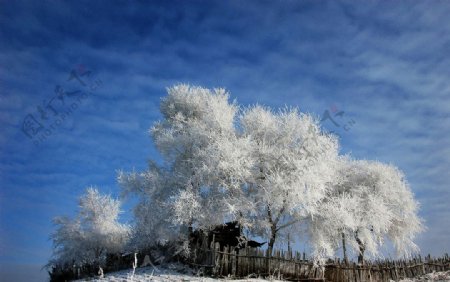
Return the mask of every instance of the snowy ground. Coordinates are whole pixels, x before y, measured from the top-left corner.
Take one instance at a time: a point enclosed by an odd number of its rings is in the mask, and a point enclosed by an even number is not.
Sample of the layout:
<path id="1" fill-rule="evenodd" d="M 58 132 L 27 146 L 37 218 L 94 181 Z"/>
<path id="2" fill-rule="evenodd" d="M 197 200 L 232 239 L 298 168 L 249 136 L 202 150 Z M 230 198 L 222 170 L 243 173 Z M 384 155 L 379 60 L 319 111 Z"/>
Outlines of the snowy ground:
<path id="1" fill-rule="evenodd" d="M 404 279 L 398 282 L 410 282 L 429 281 L 450 281 L 450 271 L 445 271 L 447 272 L 436 272 L 430 273 L 420 277 L 412 279 Z"/>
<path id="2" fill-rule="evenodd" d="M 134 281 L 132 282 L 157 281 L 165 282 L 172 281 L 199 281 L 205 282 L 220 281 L 231 280 L 233 279 L 217 279 L 201 277 L 201 273 L 197 273 L 186 267 L 180 264 L 170 264 L 163 267 L 155 266 L 157 267 L 149 267 L 137 268 L 133 278 L 132 275 L 132 269 L 106 274 L 104 278 L 91 279 L 87 280 L 78 280 L 76 281 L 115 282 L 123 282 Z M 232 280 L 242 282 L 245 281 L 253 282 L 262 281 L 281 281 L 279 280 L 268 280 L 253 278 L 248 278 L 248 279 Z"/>
<path id="3" fill-rule="evenodd" d="M 176 281 L 200 281 L 204 282 L 221 281 L 231 280 L 233 279 L 217 279 L 201 277 L 201 273 L 196 273 L 182 265 L 176 264 L 172 264 L 162 267 L 149 267 L 137 268 L 134 277 L 132 277 L 132 269 L 106 274 L 104 278 L 91 279 L 87 280 L 79 280 L 77 281 L 114 282 L 136 282 L 159 281 L 163 282 Z M 450 281 L 450 271 L 440 272 L 427 274 L 418 278 L 402 280 L 398 282 L 410 282 L 433 281 Z M 251 282 L 266 281 L 271 281 L 275 282 L 280 280 L 249 278 L 247 279 L 233 280 L 239 282 L 247 281 Z"/>

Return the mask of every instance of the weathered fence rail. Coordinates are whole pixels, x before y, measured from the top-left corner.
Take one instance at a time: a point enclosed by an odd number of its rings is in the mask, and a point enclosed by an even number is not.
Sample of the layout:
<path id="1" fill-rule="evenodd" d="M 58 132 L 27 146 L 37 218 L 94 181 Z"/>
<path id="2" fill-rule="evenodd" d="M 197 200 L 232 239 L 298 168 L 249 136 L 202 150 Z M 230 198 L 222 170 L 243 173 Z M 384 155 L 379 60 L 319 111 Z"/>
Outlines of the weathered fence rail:
<path id="1" fill-rule="evenodd" d="M 425 258 L 418 257 L 410 260 L 383 260 L 367 262 L 363 265 L 359 265 L 353 262 L 348 263 L 340 260 L 329 261 L 324 265 L 320 266 L 314 265 L 311 261 L 305 260 L 305 255 L 297 252 L 287 251 L 274 251 L 272 255 L 258 249 L 247 248 L 236 250 L 225 247 L 221 249 L 214 241 L 210 246 L 197 246 L 192 249 L 191 264 L 196 267 L 203 268 L 211 275 L 217 277 L 245 278 L 250 277 L 268 277 L 292 281 L 352 281 L 356 282 L 397 280 L 415 277 L 435 271 L 445 271 L 450 269 L 450 260 L 447 254 L 441 258 L 433 258 L 429 256 Z"/>

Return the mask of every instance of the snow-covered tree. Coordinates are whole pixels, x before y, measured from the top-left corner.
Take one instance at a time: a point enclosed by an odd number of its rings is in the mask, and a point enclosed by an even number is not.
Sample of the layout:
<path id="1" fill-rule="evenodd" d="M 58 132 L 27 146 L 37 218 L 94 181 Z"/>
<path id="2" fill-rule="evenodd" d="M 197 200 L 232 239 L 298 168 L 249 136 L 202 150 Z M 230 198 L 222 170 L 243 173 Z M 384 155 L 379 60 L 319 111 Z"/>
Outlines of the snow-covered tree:
<path id="1" fill-rule="evenodd" d="M 326 182 L 332 182 L 338 145 L 336 139 L 329 135 L 320 132 L 317 120 L 294 109 L 274 113 L 267 109 L 259 106 L 249 108 L 237 119 L 238 106 L 234 103 L 229 103 L 229 95 L 222 89 L 211 90 L 183 85 L 179 85 L 168 89 L 168 95 L 161 101 L 161 111 L 163 119 L 152 127 L 150 132 L 158 149 L 166 162 L 160 167 L 153 164 L 147 172 L 132 175 L 122 174 L 118 178 L 125 190 L 145 194 L 144 201 L 139 205 L 137 217 L 142 218 L 149 216 L 157 219 L 158 215 L 148 213 L 146 206 L 151 203 L 158 207 L 160 202 L 172 207 L 169 217 L 175 224 L 206 229 L 212 226 L 236 219 L 244 226 L 269 237 L 269 247 L 272 248 L 280 230 L 315 212 L 317 203 L 324 197 L 327 187 Z"/>
<path id="2" fill-rule="evenodd" d="M 125 191 L 138 194 L 141 200 L 135 212 L 137 220 L 138 237 L 148 233 L 141 230 L 155 231 L 155 226 L 159 226 L 160 234 L 165 233 L 163 237 L 168 238 L 168 227 L 179 226 L 205 229 L 232 219 L 239 213 L 234 207 L 239 206 L 247 206 L 238 202 L 246 198 L 240 197 L 242 181 L 247 177 L 249 160 L 246 156 L 248 140 L 239 138 L 234 127 L 237 106 L 233 103 L 229 103 L 229 95 L 222 89 L 212 90 L 184 85 L 178 85 L 168 89 L 168 95 L 162 99 L 160 110 L 164 118 L 149 130 L 156 146 L 164 159 L 164 163 L 160 165 L 152 163 L 147 171 L 140 173 L 119 173 L 119 182 Z"/>
<path id="3" fill-rule="evenodd" d="M 310 243 L 314 249 L 313 257 L 322 260 L 325 258 L 334 256 L 336 251 L 339 247 L 343 247 L 343 256 L 345 260 L 348 260 L 346 248 L 346 242 L 356 229 L 356 221 L 355 217 L 358 200 L 353 196 L 349 194 L 341 194 L 336 195 L 331 193 L 319 206 L 319 211 L 315 216 L 311 217 L 311 221 L 308 230 L 310 234 Z"/>
<path id="4" fill-rule="evenodd" d="M 168 172 L 163 168 L 158 167 L 156 164 L 150 162 L 149 170 L 139 173 L 135 172 L 127 173 L 120 171 L 118 175 L 118 181 L 123 191 L 124 196 L 129 194 L 136 195 L 139 200 L 134 209 L 134 222 L 131 231 L 130 247 L 140 249 L 149 247 L 158 244 L 163 245 L 168 242 L 178 238 L 179 226 L 174 225 L 172 221 L 173 215 L 171 203 L 172 183 Z"/>
<path id="5" fill-rule="evenodd" d="M 385 238 L 392 240 L 399 251 L 410 252 L 415 246 L 412 240 L 421 227 L 417 214 L 417 205 L 401 172 L 394 167 L 376 162 L 342 160 L 338 155 L 338 141 L 333 135 L 322 132 L 316 119 L 295 109 L 287 109 L 276 112 L 260 106 L 251 107 L 241 112 L 235 102 L 229 103 L 229 94 L 221 88 L 212 90 L 185 85 L 178 85 L 168 89 L 168 95 L 162 99 L 160 108 L 163 118 L 150 129 L 151 136 L 164 161 L 160 165 L 152 161 L 145 172 L 119 173 L 118 180 L 124 192 L 138 195 L 140 201 L 135 209 L 136 222 L 133 232 L 134 242 L 141 247 L 182 238 L 195 228 L 205 229 L 236 219 L 249 231 L 268 238 L 270 252 L 279 237 L 289 228 L 290 240 L 307 221 L 313 248 L 318 257 L 332 256 L 344 240 L 355 253 L 362 255 L 366 252 L 375 255 Z"/>
<path id="6" fill-rule="evenodd" d="M 329 184 L 335 177 L 335 169 L 338 153 L 338 142 L 332 135 L 322 133 L 316 119 L 295 109 L 286 109 L 274 114 L 270 109 L 259 106 L 255 106 L 245 111 L 240 121 L 244 137 L 249 139 L 251 143 L 250 155 L 252 166 L 250 176 L 246 182 L 246 195 L 254 205 L 253 217 L 255 221 L 254 228 L 263 230 L 263 235 L 269 238 L 269 250 L 271 251 L 278 235 L 284 228 L 295 224 L 299 226 L 303 219 L 316 213 L 319 204 L 326 195 Z"/>
<path id="7" fill-rule="evenodd" d="M 209 90 L 203 88 L 180 85 L 169 89 L 168 96 L 163 99 L 161 105 L 161 111 L 165 119 L 153 127 L 151 132 L 157 147 L 160 151 L 169 165 L 176 192 L 174 210 L 176 222 L 189 225 L 194 224 L 198 227 L 207 227 L 217 224 L 221 224 L 229 214 L 227 199 L 231 196 L 235 199 L 239 199 L 240 187 L 248 166 L 246 155 L 246 140 L 239 139 L 236 134 L 234 125 L 237 107 L 234 103 L 229 103 L 229 94 L 222 89 Z M 185 208 L 180 208 L 183 204 Z"/>
<path id="8" fill-rule="evenodd" d="M 346 242 L 358 257 L 358 261 L 362 263 L 366 252 L 373 256 L 378 256 L 380 247 L 384 244 L 386 239 L 393 242 L 399 255 L 408 255 L 418 250 L 413 241 L 415 235 L 423 229 L 421 221 L 417 214 L 418 206 L 402 172 L 394 166 L 372 161 L 355 161 L 343 158 L 339 171 L 339 176 L 334 183 L 333 189 L 321 205 L 321 213 L 311 220 L 310 230 L 313 246 L 317 257 L 333 256 L 336 250 L 341 245 L 344 249 Z"/>
<path id="9" fill-rule="evenodd" d="M 125 225 L 119 223 L 118 218 L 120 211 L 120 201 L 113 199 L 108 195 L 101 195 L 96 188 L 88 188 L 85 195 L 80 198 L 79 207 L 79 213 L 76 218 L 60 217 L 54 219 L 54 222 L 57 227 L 56 231 L 50 236 L 53 241 L 54 250 L 53 257 L 49 264 L 54 264 L 63 265 L 67 263 L 81 265 L 86 264 L 103 264 L 107 253 L 116 253 L 120 252 L 127 242 L 129 235 L 129 228 Z"/>

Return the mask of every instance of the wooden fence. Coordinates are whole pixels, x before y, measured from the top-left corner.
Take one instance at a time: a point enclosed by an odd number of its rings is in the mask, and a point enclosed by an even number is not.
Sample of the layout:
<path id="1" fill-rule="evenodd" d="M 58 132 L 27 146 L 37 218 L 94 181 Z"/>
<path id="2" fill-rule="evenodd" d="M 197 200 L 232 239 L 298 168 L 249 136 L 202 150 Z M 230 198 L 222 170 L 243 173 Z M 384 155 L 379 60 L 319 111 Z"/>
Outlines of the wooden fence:
<path id="1" fill-rule="evenodd" d="M 368 261 L 363 265 L 359 265 L 355 263 L 345 263 L 340 261 L 336 261 L 326 264 L 325 269 L 325 281 L 353 281 L 357 282 L 372 281 L 388 281 L 393 280 L 397 281 L 403 279 L 417 277 L 435 271 L 447 271 L 450 267 L 448 254 L 443 257 L 441 258 L 432 258 L 429 256 L 423 259 L 420 256 L 410 260 L 398 260 Z"/>
<path id="2" fill-rule="evenodd" d="M 191 266 L 204 269 L 206 273 L 215 277 L 247 278 L 258 277 L 280 279 L 290 281 L 352 281 L 356 282 L 375 281 L 389 281 L 415 277 L 435 271 L 445 271 L 449 269 L 449 259 L 448 254 L 441 258 L 435 258 L 427 257 L 423 259 L 418 257 L 408 261 L 404 260 L 390 261 L 390 260 L 367 262 L 362 266 L 352 262 L 348 263 L 339 260 L 329 261 L 324 265 L 318 266 L 305 259 L 305 255 L 297 252 L 287 251 L 274 251 L 271 257 L 267 252 L 258 249 L 246 248 L 238 250 L 224 248 L 220 250 L 218 244 L 213 242 L 210 247 L 202 246 L 196 246 L 191 253 Z"/>

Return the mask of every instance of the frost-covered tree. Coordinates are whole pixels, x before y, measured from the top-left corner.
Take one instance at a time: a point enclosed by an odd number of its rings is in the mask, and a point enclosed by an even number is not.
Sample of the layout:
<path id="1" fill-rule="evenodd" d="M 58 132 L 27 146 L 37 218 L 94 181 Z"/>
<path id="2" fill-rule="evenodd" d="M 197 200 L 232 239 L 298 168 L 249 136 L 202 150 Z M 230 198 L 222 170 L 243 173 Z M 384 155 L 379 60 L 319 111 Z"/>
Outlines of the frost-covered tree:
<path id="1" fill-rule="evenodd" d="M 233 103 L 229 103 L 229 95 L 222 89 L 212 90 L 184 85 L 178 85 L 168 89 L 168 95 L 162 99 L 160 108 L 163 118 L 150 129 L 150 133 L 158 150 L 164 158 L 164 163 L 159 165 L 152 163 L 147 171 L 140 173 L 119 173 L 119 181 L 125 191 L 139 194 L 141 201 L 135 211 L 137 221 L 136 236 L 141 237 L 159 230 L 159 238 L 169 238 L 171 231 L 167 228 L 175 226 L 204 229 L 234 218 L 239 212 L 234 208 L 248 206 L 239 202 L 246 198 L 240 197 L 242 181 L 247 177 L 249 160 L 246 156 L 248 140 L 238 137 L 235 130 L 235 118 L 238 107 Z"/>
<path id="2" fill-rule="evenodd" d="M 229 102 L 229 95 L 222 89 L 211 90 L 183 85 L 179 85 L 168 89 L 168 95 L 162 99 L 160 107 L 163 119 L 152 127 L 150 131 L 156 146 L 164 158 L 164 163 L 160 166 L 152 163 L 148 171 L 142 173 L 120 174 L 119 181 L 126 191 L 137 192 L 141 197 L 141 202 L 136 210 L 138 236 L 156 232 L 154 226 L 160 226 L 167 231 L 165 237 L 170 233 L 166 226 L 185 226 L 205 229 L 230 220 L 238 220 L 243 227 L 269 238 L 269 248 L 272 249 L 280 230 L 299 222 L 316 211 L 318 202 L 326 195 L 327 183 L 333 180 L 338 148 L 337 140 L 332 136 L 321 132 L 317 120 L 294 109 L 275 113 L 266 108 L 257 106 L 246 109 L 237 119 L 238 105 Z M 152 232 L 142 232 L 148 228 Z M 174 224 L 167 224 L 169 220 Z"/>
<path id="3" fill-rule="evenodd" d="M 229 196 L 235 200 L 239 199 L 240 188 L 249 166 L 246 156 L 248 141 L 238 138 L 235 129 L 235 118 L 238 107 L 235 103 L 229 103 L 229 94 L 222 89 L 209 90 L 203 88 L 180 85 L 169 89 L 168 96 L 163 99 L 161 105 L 161 110 L 164 120 L 156 124 L 151 130 L 156 145 L 169 165 L 173 182 L 177 193 L 174 198 L 174 213 L 176 222 L 189 225 L 193 224 L 201 228 L 223 223 L 230 213 L 228 202 Z"/>
<path id="4" fill-rule="evenodd" d="M 85 195 L 80 198 L 79 207 L 79 214 L 73 219 L 66 217 L 60 217 L 53 219 L 57 229 L 51 236 L 54 248 L 53 257 L 49 264 L 60 265 L 68 264 L 70 265 L 75 264 L 79 265 L 88 264 L 104 264 L 107 253 L 117 253 L 121 251 L 127 242 L 129 235 L 129 230 L 128 226 L 118 223 L 118 218 L 120 211 L 120 201 L 113 199 L 108 195 L 101 195 L 96 188 L 88 188 Z"/>
<path id="5" fill-rule="evenodd" d="M 145 248 L 158 244 L 163 245 L 169 241 L 177 239 L 179 231 L 179 227 L 173 224 L 172 220 L 173 216 L 171 201 L 172 188 L 169 173 L 155 164 L 150 162 L 149 170 L 139 173 L 135 172 L 127 173 L 120 171 L 118 175 L 118 181 L 122 188 L 124 195 L 132 194 L 137 196 L 139 200 L 134 209 L 134 223 L 131 230 L 130 248 Z"/>
<path id="6" fill-rule="evenodd" d="M 317 119 L 293 109 L 286 109 L 278 112 L 259 106 L 251 107 L 241 112 L 235 102 L 229 103 L 229 94 L 221 88 L 212 90 L 184 85 L 178 85 L 168 89 L 168 95 L 162 99 L 160 108 L 163 119 L 152 126 L 150 133 L 157 148 L 163 158 L 163 163 L 150 162 L 148 170 L 138 173 L 119 173 L 118 180 L 124 192 L 138 195 L 140 201 L 135 209 L 136 222 L 133 231 L 133 241 L 140 247 L 181 239 L 195 228 L 205 229 L 232 220 L 238 220 L 242 226 L 255 234 L 268 238 L 270 253 L 276 241 L 288 228 L 291 240 L 293 234 L 300 232 L 300 227 L 307 221 L 315 254 L 319 257 L 332 256 L 343 241 L 362 258 L 364 251 L 374 255 L 385 238 L 392 240 L 399 251 L 413 251 L 415 246 L 412 240 L 421 227 L 417 214 L 417 205 L 401 172 L 395 167 L 374 162 L 341 160 L 338 156 L 338 142 L 334 136 L 321 131 Z"/>
<path id="7" fill-rule="evenodd" d="M 287 109 L 274 114 L 270 109 L 259 106 L 255 106 L 245 111 L 240 120 L 244 138 L 250 139 L 250 156 L 252 165 L 249 177 L 246 182 L 246 196 L 253 203 L 254 209 L 251 215 L 254 220 L 254 229 L 262 229 L 263 235 L 269 238 L 269 252 L 271 252 L 278 235 L 285 228 L 294 224 L 299 226 L 303 219 L 316 213 L 319 204 L 326 195 L 329 184 L 335 178 L 335 169 L 338 152 L 338 142 L 332 135 L 322 133 L 316 119 L 295 109 Z"/>
<path id="8" fill-rule="evenodd" d="M 310 243 L 314 249 L 313 257 L 322 260 L 327 257 L 333 257 L 336 251 L 339 247 L 343 247 L 343 256 L 346 261 L 347 258 L 346 242 L 356 229 L 355 211 L 358 200 L 354 196 L 347 194 L 336 195 L 330 193 L 319 206 L 319 211 L 315 216 L 311 217 L 311 221 L 308 227 L 308 230 L 310 234 Z"/>
<path id="9" fill-rule="evenodd" d="M 237 118 L 238 106 L 234 103 L 229 103 L 229 95 L 222 89 L 211 90 L 183 85 L 179 85 L 168 89 L 168 95 L 162 99 L 161 106 L 162 120 L 154 125 L 150 131 L 156 146 L 164 158 L 163 166 L 152 164 L 148 171 L 138 174 L 119 174 L 119 181 L 126 191 L 138 192 L 143 196 L 137 210 L 138 227 L 142 218 L 153 217 L 142 222 L 149 222 L 159 217 L 159 214 L 149 213 L 149 204 L 161 211 L 166 204 L 167 217 L 175 224 L 205 229 L 230 220 L 238 220 L 244 226 L 269 238 L 269 247 L 272 249 L 280 230 L 297 222 L 308 215 L 314 213 L 318 202 L 325 196 L 327 185 L 333 179 L 335 161 L 337 157 L 337 140 L 331 136 L 320 132 L 317 120 L 294 109 L 274 113 L 268 109 L 258 106 L 250 108 Z M 157 220 L 152 224 L 147 224 L 147 229 L 156 224 Z"/>
<path id="10" fill-rule="evenodd" d="M 332 256 L 339 246 L 345 247 L 346 242 L 358 256 L 358 261 L 362 263 L 366 252 L 373 256 L 378 256 L 380 248 L 387 239 L 393 242 L 398 254 L 407 256 L 418 250 L 413 241 L 415 235 L 423 229 L 421 220 L 418 216 L 418 205 L 402 172 L 394 166 L 372 161 L 355 161 L 343 158 L 339 171 L 339 177 L 334 184 L 333 189 L 321 205 L 321 211 L 317 217 L 313 218 L 310 228 L 311 237 L 316 256 L 321 257 Z"/>

